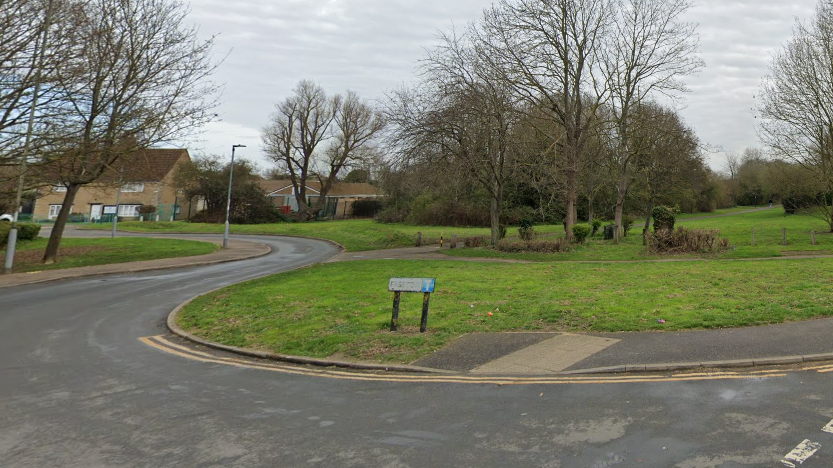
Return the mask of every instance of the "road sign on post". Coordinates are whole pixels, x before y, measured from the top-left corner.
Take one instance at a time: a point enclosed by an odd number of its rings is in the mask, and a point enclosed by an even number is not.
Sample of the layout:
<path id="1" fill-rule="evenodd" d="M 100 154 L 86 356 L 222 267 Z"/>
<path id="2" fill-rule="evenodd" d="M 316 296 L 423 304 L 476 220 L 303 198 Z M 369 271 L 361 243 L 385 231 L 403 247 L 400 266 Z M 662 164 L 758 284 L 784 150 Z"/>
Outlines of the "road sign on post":
<path id="1" fill-rule="evenodd" d="M 390 278 L 388 287 L 389 291 L 394 292 L 394 298 L 391 325 L 391 331 L 396 331 L 398 327 L 398 318 L 399 312 L 400 296 L 402 292 L 407 292 L 424 293 L 423 302 L 422 314 L 420 326 L 420 332 L 424 333 L 427 329 L 427 322 L 430 298 L 430 293 L 434 291 L 435 282 L 435 278 L 405 278 L 396 277 Z"/>

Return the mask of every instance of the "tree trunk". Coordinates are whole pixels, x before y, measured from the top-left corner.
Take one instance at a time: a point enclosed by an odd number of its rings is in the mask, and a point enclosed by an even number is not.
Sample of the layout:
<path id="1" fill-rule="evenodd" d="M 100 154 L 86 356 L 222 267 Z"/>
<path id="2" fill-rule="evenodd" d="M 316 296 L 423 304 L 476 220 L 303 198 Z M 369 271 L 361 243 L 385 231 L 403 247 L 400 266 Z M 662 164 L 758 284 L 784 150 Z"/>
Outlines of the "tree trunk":
<path id="1" fill-rule="evenodd" d="M 490 212 L 491 241 L 493 247 L 497 246 L 500 239 L 500 200 L 493 196 L 491 201 Z"/>
<path id="2" fill-rule="evenodd" d="M 614 222 L 620 238 L 624 235 L 622 223 L 623 217 L 623 209 L 624 201 L 627 191 L 627 182 L 625 179 L 625 174 L 623 171 L 617 190 L 617 198 L 614 215 Z"/>
<path id="3" fill-rule="evenodd" d="M 594 213 L 593 212 L 593 199 L 592 190 L 591 192 L 588 196 L 588 224 L 592 227 Z"/>
<path id="4" fill-rule="evenodd" d="M 500 239 L 500 217 L 502 206 L 502 193 L 503 189 L 501 184 L 494 180 L 491 192 L 490 217 L 491 239 L 491 243 L 493 247 L 496 247 Z"/>
<path id="5" fill-rule="evenodd" d="M 80 186 L 68 183 L 66 192 L 61 209 L 55 222 L 42 260 L 44 264 L 52 264 L 57 260 L 57 256 L 60 244 L 65 227 L 72 209 L 73 203 Z M 118 206 L 116 215 L 118 217 Z"/>
<path id="6" fill-rule="evenodd" d="M 577 222 L 576 210 L 577 200 L 577 176 L 576 163 L 577 159 L 576 150 L 571 144 L 567 150 L 568 154 L 568 158 L 566 174 L 566 210 L 565 227 L 567 240 L 572 240 L 573 236 L 572 228 Z"/>
<path id="7" fill-rule="evenodd" d="M 650 198 L 648 206 L 647 215 L 644 227 L 645 231 L 646 230 L 650 228 L 650 222 L 654 205 L 654 202 L 653 198 Z"/>

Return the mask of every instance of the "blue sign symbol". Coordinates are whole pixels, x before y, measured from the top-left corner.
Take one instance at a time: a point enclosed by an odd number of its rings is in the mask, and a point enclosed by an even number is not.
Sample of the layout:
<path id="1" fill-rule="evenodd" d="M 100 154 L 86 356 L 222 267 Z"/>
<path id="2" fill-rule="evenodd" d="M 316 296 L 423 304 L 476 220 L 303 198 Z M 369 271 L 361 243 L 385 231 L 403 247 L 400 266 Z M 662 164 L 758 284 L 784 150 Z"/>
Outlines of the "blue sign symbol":
<path id="1" fill-rule="evenodd" d="M 427 279 L 423 279 L 423 283 L 421 292 L 433 292 L 434 290 L 434 286 L 435 280 L 432 278 L 425 278 Z"/>

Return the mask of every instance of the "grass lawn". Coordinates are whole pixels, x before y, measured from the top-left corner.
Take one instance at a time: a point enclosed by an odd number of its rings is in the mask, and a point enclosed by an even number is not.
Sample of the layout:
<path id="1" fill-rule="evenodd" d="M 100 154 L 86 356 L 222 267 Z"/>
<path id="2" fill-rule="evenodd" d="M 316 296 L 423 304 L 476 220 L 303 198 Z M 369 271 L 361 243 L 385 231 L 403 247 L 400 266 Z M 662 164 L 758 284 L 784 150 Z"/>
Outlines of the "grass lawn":
<path id="1" fill-rule="evenodd" d="M 768 257 L 833 251 L 833 240 L 822 221 L 803 215 L 785 216 L 779 207 L 735 216 L 680 220 L 682 227 L 719 229 L 732 245 L 730 251 L 705 261 L 617 263 L 613 260 L 648 260 L 639 235 L 628 236 L 618 246 L 596 238 L 566 254 L 502 254 L 489 249 L 458 249 L 447 252 L 451 255 L 515 258 L 539 261 L 532 264 L 504 264 L 446 261 L 368 261 L 321 265 L 233 286 L 196 300 L 182 311 L 180 324 L 189 331 L 225 344 L 270 350 L 274 352 L 319 357 L 329 356 L 380 362 L 412 362 L 466 333 L 531 330 L 595 332 L 735 327 L 833 316 L 833 297 L 826 293 L 831 288 L 833 259 L 763 260 L 731 261 L 751 257 Z M 390 276 L 437 277 L 437 292 L 432 295 L 428 334 L 417 333 L 422 297 L 418 294 L 403 294 L 400 333 L 389 333 L 392 294 L 385 290 Z M 360 235 L 345 232 L 353 228 L 381 229 L 406 238 L 420 229 L 430 237 L 432 230 L 399 225 L 375 225 L 364 220 L 291 225 L 287 227 L 337 227 L 332 233 L 357 241 Z M 536 226 L 542 237 L 564 235 L 561 226 Z M 809 231 L 817 231 L 817 246 L 810 245 Z M 787 228 L 787 246 L 781 246 L 781 228 Z M 487 234 L 487 230 L 472 230 L 458 235 Z M 755 245 L 750 245 L 750 230 L 755 227 Z M 562 264 L 566 260 L 602 262 Z"/>
<path id="2" fill-rule="evenodd" d="M 677 219 L 679 220 L 691 218 L 696 218 L 741 213 L 760 208 L 767 207 L 768 205 L 750 206 L 740 206 L 729 208 L 715 210 L 714 212 L 708 213 L 682 213 L 677 215 Z M 644 223 L 644 218 L 642 220 Z"/>
<path id="3" fill-rule="evenodd" d="M 833 254 L 833 237 L 823 221 L 808 215 L 784 215 L 782 208 L 774 208 L 754 212 L 718 217 L 710 216 L 700 219 L 679 219 L 676 226 L 694 229 L 716 229 L 720 231 L 720 236 L 728 238 L 731 246 L 728 252 L 704 257 L 715 259 L 761 258 L 813 254 Z M 641 225 L 632 227 L 630 235 L 622 239 L 618 246 L 609 241 L 605 241 L 598 235 L 587 240 L 584 245 L 574 247 L 571 252 L 555 254 L 508 254 L 489 249 L 462 249 L 446 252 L 446 254 L 461 257 L 507 258 L 546 262 L 551 261 L 611 261 L 660 259 L 665 257 L 647 254 L 642 244 Z M 535 226 L 541 238 L 563 237 L 563 228 L 550 226 Z M 787 229 L 787 246 L 782 245 L 782 227 Z M 816 245 L 811 245 L 810 231 L 816 231 Z M 755 231 L 755 245 L 751 245 L 751 233 L 753 227 Z M 510 229 L 509 235 L 517 234 L 517 229 Z M 688 255 L 682 257 L 695 258 L 703 255 Z M 749 206 L 739 211 L 749 211 Z"/>
<path id="4" fill-rule="evenodd" d="M 231 234 L 252 234 L 281 235 L 318 238 L 332 240 L 342 245 L 349 251 L 361 251 L 414 246 L 417 233 L 421 231 L 425 240 L 435 239 L 437 243 L 442 234 L 447 242 L 453 234 L 460 236 L 489 235 L 489 228 L 467 228 L 425 227 L 400 224 L 386 224 L 376 223 L 371 220 L 339 220 L 302 223 L 287 223 L 248 225 L 231 225 L 230 230 Z M 126 231 L 141 232 L 189 233 L 223 233 L 224 225 L 214 224 L 176 222 L 120 222 L 119 228 Z M 84 226 L 93 229 L 100 228 L 96 226 Z"/>
<path id="5" fill-rule="evenodd" d="M 327 264 L 238 284 L 195 300 L 180 314 L 180 325 L 188 331 L 218 342 L 288 354 L 320 357 L 331 356 L 383 362 L 410 362 L 437 349 L 465 333 L 530 330 L 594 332 L 732 327 L 800 320 L 833 315 L 833 297 L 828 292 L 832 284 L 833 259 L 796 260 L 578 264 L 504 264 L 446 261 L 368 261 Z M 437 291 L 432 295 L 427 334 L 418 333 L 421 294 L 402 294 L 399 332 L 388 331 L 393 297 L 386 289 L 389 276 L 437 277 Z"/>
<path id="6" fill-rule="evenodd" d="M 219 249 L 217 245 L 206 242 L 171 239 L 132 238 L 96 239 L 66 238 L 62 240 L 57 263 L 43 266 L 40 262 L 49 239 L 40 238 L 35 240 L 22 242 L 16 246 L 14 272 L 28 272 L 116 263 L 200 255 L 211 253 Z M 0 253 L 0 258 L 5 257 L 5 248 Z"/>
<path id="7" fill-rule="evenodd" d="M 678 226 L 720 230 L 721 235 L 728 238 L 732 247 L 728 252 L 718 255 L 719 258 L 745 258 L 772 257 L 816 252 L 821 253 L 833 252 L 833 239 L 822 221 L 807 215 L 785 215 L 780 207 L 749 213 L 743 213 L 756 207 L 739 207 L 706 214 L 679 218 Z M 489 236 L 488 228 L 467 228 L 433 227 L 376 223 L 370 220 L 341 220 L 304 223 L 286 223 L 255 225 L 232 225 L 231 234 L 252 234 L 285 235 L 328 239 L 343 245 L 349 252 L 413 246 L 418 231 L 426 242 L 437 242 L 442 234 L 447 243 L 453 234 L 461 238 L 468 236 Z M 638 220 L 628 237 L 623 238 L 619 245 L 603 240 L 600 234 L 568 253 L 552 254 L 506 254 L 489 249 L 461 249 L 444 252 L 453 256 L 500 258 L 510 258 L 537 261 L 591 261 L 656 259 L 661 257 L 647 255 L 642 245 L 641 227 L 644 220 Z M 179 222 L 123 222 L 118 225 L 125 230 L 140 232 L 223 233 L 223 225 Z M 542 225 L 534 227 L 540 238 L 564 237 L 563 228 L 559 225 Z M 787 228 L 787 246 L 781 246 L 781 228 Z M 810 231 L 816 231 L 817 246 L 810 245 Z M 517 228 L 510 227 L 507 234 L 511 237 L 517 236 Z M 755 246 L 750 245 L 752 227 L 755 227 Z M 732 216 L 713 217 L 717 215 L 740 213 Z M 705 219 L 686 219 L 693 217 L 699 218 L 707 215 Z"/>

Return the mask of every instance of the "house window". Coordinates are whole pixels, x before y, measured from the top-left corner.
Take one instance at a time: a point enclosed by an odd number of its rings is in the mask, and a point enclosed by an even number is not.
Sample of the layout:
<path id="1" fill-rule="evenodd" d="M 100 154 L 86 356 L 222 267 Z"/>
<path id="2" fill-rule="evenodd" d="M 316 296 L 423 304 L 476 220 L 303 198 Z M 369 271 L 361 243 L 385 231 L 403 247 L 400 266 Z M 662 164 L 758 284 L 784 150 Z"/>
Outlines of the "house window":
<path id="1" fill-rule="evenodd" d="M 67 187 L 64 185 L 54 185 L 52 189 L 53 192 L 59 193 L 63 192 L 67 192 Z"/>
<path id="2" fill-rule="evenodd" d="M 144 183 L 128 183 L 122 185 L 120 191 L 124 193 L 127 192 L 135 193 L 139 193 L 144 191 Z"/>
<path id="3" fill-rule="evenodd" d="M 139 207 L 142 205 L 118 205 L 118 216 L 125 217 L 139 217 Z"/>
<path id="4" fill-rule="evenodd" d="M 62 206 L 62 205 L 58 204 L 56 205 L 51 205 L 49 206 L 49 210 L 48 219 L 53 219 L 57 217 L 59 213 Z"/>

